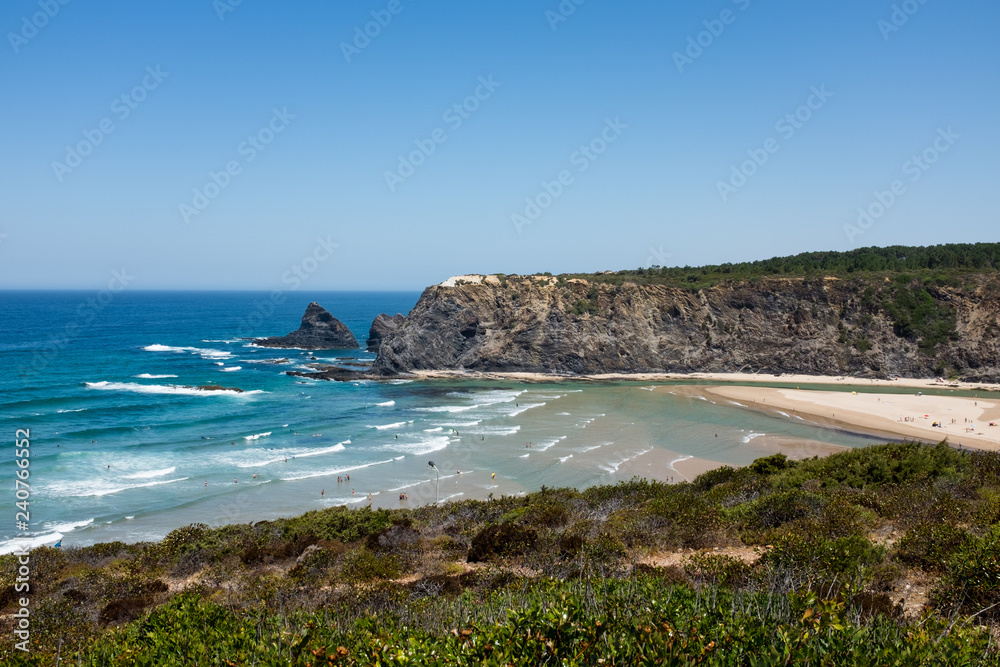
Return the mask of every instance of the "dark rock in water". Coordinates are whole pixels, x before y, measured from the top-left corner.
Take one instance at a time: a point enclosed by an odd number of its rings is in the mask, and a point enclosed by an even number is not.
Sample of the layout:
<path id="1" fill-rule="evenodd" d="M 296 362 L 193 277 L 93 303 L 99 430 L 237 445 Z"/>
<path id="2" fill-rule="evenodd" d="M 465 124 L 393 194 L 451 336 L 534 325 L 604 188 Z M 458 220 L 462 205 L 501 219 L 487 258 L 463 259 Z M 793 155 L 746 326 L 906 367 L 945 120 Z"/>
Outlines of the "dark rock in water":
<path id="1" fill-rule="evenodd" d="M 367 343 L 367 351 L 372 352 L 377 352 L 381 344 L 382 339 L 389 333 L 398 329 L 403 323 L 405 319 L 403 315 L 397 314 L 391 317 L 385 314 L 381 314 L 376 317 L 371 326 Z"/>
<path id="2" fill-rule="evenodd" d="M 232 387 L 226 387 L 219 385 L 199 385 L 201 386 L 189 387 L 202 391 L 231 391 L 241 393 L 245 391 L 243 389 Z"/>
<path id="3" fill-rule="evenodd" d="M 309 304 L 303 317 L 299 329 L 285 336 L 255 339 L 254 343 L 259 346 L 277 348 L 297 348 L 313 350 L 324 349 L 355 349 L 359 348 L 356 338 L 347 327 L 318 304 L 314 302 Z"/>
<path id="4" fill-rule="evenodd" d="M 374 375 L 367 371 L 353 370 L 336 366 L 317 364 L 308 365 L 316 370 L 314 372 L 296 371 L 285 371 L 289 376 L 331 381 L 353 381 L 369 379 L 385 379 L 378 375 Z"/>

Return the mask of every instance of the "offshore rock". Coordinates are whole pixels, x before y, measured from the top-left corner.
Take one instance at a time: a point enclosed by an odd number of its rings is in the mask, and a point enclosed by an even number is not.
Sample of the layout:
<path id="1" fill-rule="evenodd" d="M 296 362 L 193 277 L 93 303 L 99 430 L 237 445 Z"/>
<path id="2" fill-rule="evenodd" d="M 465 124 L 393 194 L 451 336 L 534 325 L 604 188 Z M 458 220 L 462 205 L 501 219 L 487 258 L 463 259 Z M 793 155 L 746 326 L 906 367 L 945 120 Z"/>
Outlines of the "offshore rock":
<path id="1" fill-rule="evenodd" d="M 348 328 L 317 303 L 312 302 L 308 306 L 302 318 L 299 329 L 285 336 L 255 339 L 254 344 L 265 347 L 278 348 L 293 348 L 310 350 L 331 349 L 355 349 L 359 348 L 356 338 Z"/>

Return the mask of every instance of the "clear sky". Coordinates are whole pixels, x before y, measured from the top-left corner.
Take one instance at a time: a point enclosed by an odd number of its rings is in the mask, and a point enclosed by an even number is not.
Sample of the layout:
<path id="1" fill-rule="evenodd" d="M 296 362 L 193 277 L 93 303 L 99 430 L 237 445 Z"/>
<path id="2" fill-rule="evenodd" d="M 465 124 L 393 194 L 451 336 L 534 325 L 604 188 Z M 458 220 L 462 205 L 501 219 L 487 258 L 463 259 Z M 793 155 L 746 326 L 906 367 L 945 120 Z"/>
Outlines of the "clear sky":
<path id="1" fill-rule="evenodd" d="M 822 2 L 743 0 L 688 2 L 584 0 L 371 0 L 361 1 L 169 0 L 5 0 L 0 7 L 0 288 L 102 288 L 124 268 L 131 289 L 288 289 L 296 280 L 312 289 L 418 289 L 456 274 L 587 271 L 747 260 L 812 250 L 840 250 L 869 245 L 997 241 L 1000 138 L 1000 5 L 992 0 L 842 0 Z"/>

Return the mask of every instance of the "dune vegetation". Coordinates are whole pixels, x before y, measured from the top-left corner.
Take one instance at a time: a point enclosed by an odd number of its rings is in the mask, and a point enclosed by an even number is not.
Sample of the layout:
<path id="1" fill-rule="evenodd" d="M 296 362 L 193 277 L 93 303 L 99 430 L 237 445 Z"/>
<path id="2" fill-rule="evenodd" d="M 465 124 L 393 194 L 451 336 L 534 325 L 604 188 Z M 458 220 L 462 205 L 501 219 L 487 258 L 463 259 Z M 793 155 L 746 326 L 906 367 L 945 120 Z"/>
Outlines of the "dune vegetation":
<path id="1" fill-rule="evenodd" d="M 35 550 L 32 554 L 32 653 L 24 654 L 5 641 L 0 659 L 5 665 L 519 665 L 1000 665 L 1000 455 L 916 444 L 888 444 L 795 463 L 778 454 L 739 469 L 722 467 L 686 483 L 670 485 L 640 479 L 582 490 L 546 489 L 527 495 L 398 510 L 332 508 L 282 520 L 216 528 L 195 524 L 174 531 L 160 542 Z M 0 564 L 4 632 L 10 637 L 15 559 L 5 555 Z"/>

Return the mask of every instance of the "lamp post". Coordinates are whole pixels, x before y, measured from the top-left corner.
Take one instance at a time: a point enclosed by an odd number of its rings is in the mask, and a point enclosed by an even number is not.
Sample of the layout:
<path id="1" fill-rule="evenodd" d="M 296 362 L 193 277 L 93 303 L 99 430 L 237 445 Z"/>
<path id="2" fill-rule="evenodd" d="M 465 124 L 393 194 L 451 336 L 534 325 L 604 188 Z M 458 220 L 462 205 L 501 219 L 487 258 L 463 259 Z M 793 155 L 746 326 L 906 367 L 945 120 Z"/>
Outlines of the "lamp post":
<path id="1" fill-rule="evenodd" d="M 439 490 L 440 472 L 432 460 L 428 462 L 428 467 L 434 470 L 437 474 L 436 493 L 436 497 L 435 504 L 437 505 L 439 501 Z"/>

